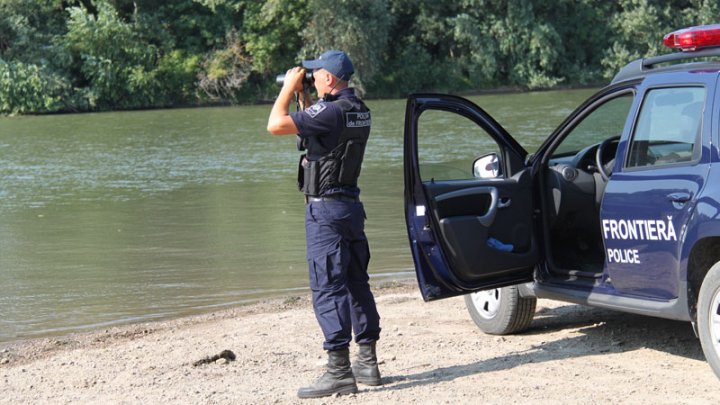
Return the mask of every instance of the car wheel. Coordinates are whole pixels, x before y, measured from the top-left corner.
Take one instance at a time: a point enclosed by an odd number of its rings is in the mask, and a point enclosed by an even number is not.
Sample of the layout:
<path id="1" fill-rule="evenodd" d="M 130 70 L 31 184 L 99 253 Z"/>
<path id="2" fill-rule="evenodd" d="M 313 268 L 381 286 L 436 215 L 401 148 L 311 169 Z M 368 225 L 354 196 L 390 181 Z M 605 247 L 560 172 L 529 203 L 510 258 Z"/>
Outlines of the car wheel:
<path id="1" fill-rule="evenodd" d="M 524 298 L 520 296 L 517 286 L 511 286 L 473 293 L 465 296 L 465 304 L 475 324 L 486 334 L 503 335 L 521 332 L 529 327 L 534 315 L 537 301 L 535 297 Z"/>
<path id="2" fill-rule="evenodd" d="M 720 377 L 720 261 L 712 267 L 706 276 L 703 282 L 700 290 L 697 311 L 697 323 L 698 331 L 703 351 L 707 361 L 719 379 Z"/>

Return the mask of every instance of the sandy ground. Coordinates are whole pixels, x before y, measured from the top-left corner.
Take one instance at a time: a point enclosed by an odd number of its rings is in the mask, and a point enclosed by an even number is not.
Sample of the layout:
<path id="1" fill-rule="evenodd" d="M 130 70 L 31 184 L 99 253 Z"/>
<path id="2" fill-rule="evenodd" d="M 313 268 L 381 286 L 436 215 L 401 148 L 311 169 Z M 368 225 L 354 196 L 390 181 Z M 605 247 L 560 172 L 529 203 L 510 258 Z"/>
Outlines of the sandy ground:
<path id="1" fill-rule="evenodd" d="M 434 403 L 521 403 L 546 404 L 629 403 L 633 404 L 720 403 L 720 383 L 707 364 L 689 324 L 607 311 L 540 299 L 532 329 L 521 335 L 499 337 L 482 334 L 471 321 L 461 297 L 425 304 L 414 285 L 376 287 L 375 292 L 382 319 L 383 333 L 378 349 L 385 386 L 360 388 L 359 394 L 313 400 L 297 400 L 296 389 L 311 382 L 322 373 L 326 357 L 320 346 L 321 335 L 313 317 L 308 296 L 283 298 L 206 315 L 158 323 L 139 324 L 90 333 L 0 345 L 0 403 L 58 403 L 87 404 L 124 403 L 237 404 Z M 234 351 L 236 361 L 222 361 L 194 366 L 195 362 L 226 350 Z"/>

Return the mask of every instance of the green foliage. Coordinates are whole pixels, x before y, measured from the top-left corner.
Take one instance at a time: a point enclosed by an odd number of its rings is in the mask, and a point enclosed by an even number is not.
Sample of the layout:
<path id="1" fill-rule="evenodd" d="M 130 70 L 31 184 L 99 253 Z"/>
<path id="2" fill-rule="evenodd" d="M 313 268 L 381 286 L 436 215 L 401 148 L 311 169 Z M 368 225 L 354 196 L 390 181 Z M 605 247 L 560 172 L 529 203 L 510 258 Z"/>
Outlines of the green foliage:
<path id="1" fill-rule="evenodd" d="M 121 20 L 116 12 L 109 4 L 99 3 L 97 16 L 90 14 L 86 9 L 79 7 L 70 8 L 66 34 L 63 39 L 63 43 L 73 56 L 73 66 L 82 73 L 82 77 L 88 81 L 85 91 L 85 97 L 90 108 L 108 109 L 116 107 L 129 108 L 152 104 L 154 100 L 152 85 L 152 63 L 157 53 L 157 49 L 143 42 L 132 25 Z"/>
<path id="2" fill-rule="evenodd" d="M 390 27 L 392 20 L 388 12 L 388 5 L 386 0 L 347 0 L 343 1 L 329 0 L 314 0 L 310 2 L 312 16 L 306 28 L 302 33 L 305 43 L 302 53 L 305 58 L 312 58 L 329 49 L 342 49 L 349 55 L 354 62 L 356 73 L 354 77 L 357 83 L 371 83 L 382 66 L 383 51 L 386 46 Z"/>
<path id="3" fill-rule="evenodd" d="M 662 46 L 662 36 L 671 30 L 674 24 L 670 24 L 669 8 L 654 4 L 655 2 L 644 0 L 620 0 L 620 10 L 615 14 L 618 18 L 610 20 L 609 24 L 616 39 L 612 44 L 611 48 L 605 50 L 602 63 L 605 68 L 605 77 L 609 78 L 623 66 L 629 60 L 636 59 L 642 56 L 659 54 Z"/>
<path id="4" fill-rule="evenodd" d="M 301 34 L 305 29 L 310 16 L 307 0 L 271 0 L 266 2 L 252 2 L 247 5 L 243 23 L 243 38 L 247 52 L 252 58 L 253 64 L 252 69 L 256 74 L 267 75 L 268 81 L 274 74 L 278 74 L 298 64 L 300 50 L 303 44 Z"/>
<path id="5" fill-rule="evenodd" d="M 531 88 L 551 87 L 563 80 L 552 75 L 556 70 L 561 39 L 550 22 L 537 19 L 532 4 L 531 0 L 508 0 L 507 5 L 507 16 L 491 28 L 499 42 L 499 47 L 502 61 L 504 61 L 505 69 L 510 84 L 527 86 Z"/>
<path id="6" fill-rule="evenodd" d="M 246 55 L 239 37 L 236 32 L 230 32 L 227 37 L 227 44 L 225 48 L 214 51 L 208 56 L 203 64 L 203 70 L 199 75 L 200 81 L 198 86 L 210 100 L 230 100 L 234 99 L 235 93 L 241 89 L 249 77 L 251 66 L 250 58 Z"/>
<path id="7" fill-rule="evenodd" d="M 193 55 L 187 56 L 182 50 L 174 50 L 160 58 L 156 71 L 155 81 L 161 86 L 162 102 L 163 105 L 186 104 L 194 102 L 196 93 L 196 78 L 200 69 L 201 59 L 200 55 Z"/>
<path id="8" fill-rule="evenodd" d="M 606 50 L 601 63 L 605 69 L 604 74 L 605 78 L 610 78 L 623 66 L 629 61 L 637 58 L 667 53 L 667 49 L 662 46 L 662 39 L 665 34 L 683 27 L 715 23 L 720 16 L 720 6 L 717 1 L 707 0 L 679 0 L 663 1 L 641 0 L 619 0 L 619 9 L 610 21 L 610 26 L 614 39 L 612 47 Z"/>
<path id="9" fill-rule="evenodd" d="M 47 51 L 44 47 L 56 33 L 62 31 L 64 24 L 64 16 L 60 7 L 61 0 L 0 0 L 0 56 L 8 60 L 12 59 L 27 62 L 38 60 L 47 55 Z"/>
<path id="10" fill-rule="evenodd" d="M 14 114 L 19 113 L 37 113 L 58 111 L 61 106 L 60 94 L 62 87 L 57 78 L 49 74 L 41 67 L 20 62 L 6 62 L 0 58 L 0 113 Z"/>
<path id="11" fill-rule="evenodd" d="M 343 49 L 352 57 L 356 70 L 353 82 L 373 96 L 394 97 L 417 91 L 463 92 L 496 87 L 547 88 L 562 85 L 594 84 L 605 81 L 632 59 L 667 52 L 660 42 L 665 33 L 687 26 L 718 23 L 720 4 L 715 0 L 559 0 L 552 2 L 536 0 L 461 0 L 450 2 L 425 0 L 141 0 L 0 0 L 0 113 L 102 110 L 194 104 L 212 101 L 243 103 L 272 97 L 278 90 L 273 76 L 328 49 Z"/>
<path id="12" fill-rule="evenodd" d="M 550 23 L 559 36 L 560 43 L 547 44 L 558 51 L 558 62 L 555 67 L 558 75 L 564 78 L 564 83 L 571 83 L 584 84 L 596 82 L 601 78 L 601 61 L 605 50 L 609 49 L 612 37 L 607 21 L 613 19 L 608 17 L 615 12 L 614 2 L 591 0 L 559 0 L 553 3 L 536 5 L 535 9 L 537 14 L 541 19 Z"/>
<path id="13" fill-rule="evenodd" d="M 381 78 L 377 79 L 374 94 L 381 97 L 389 97 L 398 94 L 406 94 L 414 92 L 434 90 L 439 91 L 446 88 L 440 88 L 437 79 L 445 72 L 449 71 L 451 67 L 441 63 L 434 63 L 432 55 L 419 44 L 409 44 L 402 49 L 395 59 L 385 64 L 386 68 Z"/>
<path id="14" fill-rule="evenodd" d="M 174 41 L 173 48 L 183 50 L 191 54 L 201 54 L 223 46 L 228 32 L 235 30 L 242 24 L 243 12 L 246 2 L 238 0 L 175 0 L 171 1 L 157 0 L 140 3 L 140 12 L 135 18 L 142 16 L 144 29 L 160 29 Z M 253 4 L 257 1 L 250 1 L 246 3 Z"/>

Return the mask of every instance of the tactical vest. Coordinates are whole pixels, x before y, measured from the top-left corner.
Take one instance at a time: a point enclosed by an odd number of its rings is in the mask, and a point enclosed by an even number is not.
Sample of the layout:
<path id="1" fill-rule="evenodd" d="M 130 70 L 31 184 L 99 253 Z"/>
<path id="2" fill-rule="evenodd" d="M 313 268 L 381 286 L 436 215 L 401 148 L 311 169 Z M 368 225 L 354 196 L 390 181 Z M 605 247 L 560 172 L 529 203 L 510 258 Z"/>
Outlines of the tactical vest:
<path id="1" fill-rule="evenodd" d="M 358 99 L 348 99 L 344 98 L 332 102 L 341 108 L 343 116 L 343 128 L 337 146 L 331 148 L 324 136 L 311 136 L 303 139 L 298 148 L 307 152 L 300 157 L 298 176 L 298 184 L 300 191 L 309 196 L 320 196 L 328 190 L 343 187 L 356 187 L 361 168 L 366 143 L 369 136 L 371 121 L 369 109 Z"/>

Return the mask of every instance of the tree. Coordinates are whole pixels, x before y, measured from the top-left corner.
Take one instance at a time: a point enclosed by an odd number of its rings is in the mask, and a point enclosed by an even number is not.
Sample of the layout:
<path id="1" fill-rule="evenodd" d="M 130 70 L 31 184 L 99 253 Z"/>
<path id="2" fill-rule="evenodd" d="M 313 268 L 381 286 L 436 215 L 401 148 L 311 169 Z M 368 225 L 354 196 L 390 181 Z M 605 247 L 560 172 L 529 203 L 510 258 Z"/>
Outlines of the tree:
<path id="1" fill-rule="evenodd" d="M 154 100 L 154 79 L 152 70 L 158 49 L 142 41 L 134 26 L 121 20 L 115 10 L 108 3 L 99 3 L 97 9 L 98 15 L 94 16 L 82 7 L 73 7 L 69 9 L 69 19 L 67 23 L 67 32 L 62 41 L 63 45 L 69 50 L 72 56 L 72 64 L 82 75 L 76 83 L 82 90 L 83 96 L 91 109 L 125 108 L 152 105 Z"/>
<path id="2" fill-rule="evenodd" d="M 668 53 L 669 50 L 662 45 L 662 39 L 665 34 L 684 27 L 714 23 L 720 15 L 720 6 L 717 1 L 707 0 L 681 0 L 663 1 L 641 0 L 619 0 L 619 11 L 609 20 L 614 40 L 611 48 L 605 51 L 601 62 L 605 70 L 605 76 L 609 78 L 628 61 L 642 57 Z"/>
<path id="3" fill-rule="evenodd" d="M 36 63 L 48 54 L 46 47 L 51 41 L 53 37 L 64 30 L 64 17 L 61 6 L 61 0 L 37 0 L 33 1 L 21 0 L 0 0 L 0 56 L 7 60 L 14 59 L 29 63 Z"/>
<path id="4" fill-rule="evenodd" d="M 64 108 L 61 101 L 68 84 L 66 80 L 54 70 L 55 62 L 61 58 L 63 50 L 52 45 L 53 39 L 62 29 L 64 22 L 60 1 L 50 0 L 39 0 L 31 2 L 20 0 L 0 0 L 0 113 L 18 113 L 51 112 Z"/>
<path id="5" fill-rule="evenodd" d="M 354 85 L 366 88 L 374 96 L 395 97 L 422 90 L 456 92 L 510 85 L 526 88 L 547 88 L 564 82 L 570 85 L 593 83 L 610 77 L 633 58 L 670 52 L 660 44 L 663 35 L 678 28 L 716 22 L 720 12 L 718 0 L 559 0 L 552 2 L 536 0 L 463 0 L 444 2 L 425 0 L 181 0 L 0 0 L 0 112 L 36 112 L 136 108 L 184 104 L 207 100 L 244 102 L 267 98 L 276 92 L 273 77 L 305 59 L 314 58 L 328 49 L 344 49 L 355 62 Z"/>
<path id="6" fill-rule="evenodd" d="M 47 72 L 41 66 L 19 62 L 6 62 L 0 58 L 0 113 L 40 113 L 57 111 L 62 107 L 60 94 L 63 85 L 60 79 Z"/>
<path id="7" fill-rule="evenodd" d="M 314 58 L 323 52 L 330 49 L 337 49 L 345 51 L 352 59 L 356 71 L 354 76 L 357 84 L 371 84 L 383 66 L 383 55 L 388 39 L 388 34 L 392 20 L 388 12 L 388 4 L 386 0 L 310 0 L 310 9 L 312 16 L 306 28 L 301 34 L 305 45 L 300 53 L 306 58 Z"/>
<path id="8" fill-rule="evenodd" d="M 302 36 L 310 19 L 310 14 L 307 0 L 273 0 L 265 2 L 251 2 L 247 7 L 243 20 L 242 35 L 248 53 L 253 59 L 252 71 L 268 78 L 282 72 L 298 64 L 303 43 Z"/>
<path id="9" fill-rule="evenodd" d="M 236 100 L 236 94 L 240 91 L 247 80 L 251 69 L 251 61 L 245 52 L 239 36 L 236 32 L 232 31 L 227 35 L 227 44 L 225 48 L 215 51 L 208 55 L 203 65 L 203 70 L 199 75 L 200 80 L 199 87 L 210 100 Z"/>

